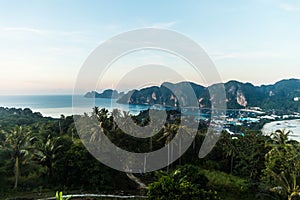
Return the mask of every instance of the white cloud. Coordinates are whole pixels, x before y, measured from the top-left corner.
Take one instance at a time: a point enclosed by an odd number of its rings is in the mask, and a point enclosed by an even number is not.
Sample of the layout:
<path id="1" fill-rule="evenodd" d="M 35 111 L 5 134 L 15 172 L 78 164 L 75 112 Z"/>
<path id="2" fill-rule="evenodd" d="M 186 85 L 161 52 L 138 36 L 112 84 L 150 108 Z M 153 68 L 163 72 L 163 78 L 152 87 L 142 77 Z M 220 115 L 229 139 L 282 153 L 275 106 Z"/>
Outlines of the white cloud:
<path id="1" fill-rule="evenodd" d="M 286 11 L 300 11 L 300 6 L 298 6 L 286 3 L 283 3 L 279 5 L 280 8 Z"/>
<path id="2" fill-rule="evenodd" d="M 175 21 L 171 21 L 169 22 L 161 22 L 155 23 L 151 25 L 149 26 L 153 28 L 158 28 L 167 29 L 171 28 L 176 24 L 178 23 Z"/>
<path id="3" fill-rule="evenodd" d="M 217 54 L 213 54 L 209 55 L 215 60 L 218 60 L 231 59 L 237 58 L 237 55 L 233 53 L 215 53 Z"/>
<path id="4" fill-rule="evenodd" d="M 6 27 L 2 28 L 3 31 L 10 32 L 24 32 L 35 33 L 40 34 L 44 32 L 44 31 L 37 29 L 25 27 Z"/>
<path id="5" fill-rule="evenodd" d="M 259 51 L 253 51 L 251 52 L 241 52 L 223 53 L 219 53 L 211 54 L 210 56 L 215 60 L 233 59 L 252 59 L 269 58 L 280 58 L 288 56 L 283 54 L 284 53 L 277 52 Z"/>
<path id="6" fill-rule="evenodd" d="M 64 36 L 81 35 L 86 34 L 85 32 L 79 31 L 66 31 L 48 30 L 39 29 L 28 27 L 2 27 L 1 29 L 0 27 L 0 32 L 6 32 L 10 33 L 23 34 L 27 33 L 34 34 L 46 35 L 53 36 L 59 36 L 57 35 Z"/>

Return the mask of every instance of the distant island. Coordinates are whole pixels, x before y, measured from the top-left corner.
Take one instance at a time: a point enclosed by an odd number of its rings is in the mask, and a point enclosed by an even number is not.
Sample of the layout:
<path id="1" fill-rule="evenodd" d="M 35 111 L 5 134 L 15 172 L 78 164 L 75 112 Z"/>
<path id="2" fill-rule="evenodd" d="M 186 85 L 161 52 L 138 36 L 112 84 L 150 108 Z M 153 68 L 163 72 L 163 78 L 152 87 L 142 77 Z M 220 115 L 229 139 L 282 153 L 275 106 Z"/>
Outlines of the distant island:
<path id="1" fill-rule="evenodd" d="M 232 80 L 225 83 L 224 84 L 226 94 L 227 108 L 232 109 L 239 109 L 247 107 L 258 107 L 264 109 L 272 109 L 295 112 L 300 112 L 300 79 L 286 79 L 276 82 L 275 84 L 256 86 L 250 83 L 243 83 L 238 81 Z M 201 108 L 207 108 L 211 107 L 209 88 L 218 85 L 216 84 L 206 87 L 205 87 L 192 82 L 184 82 L 174 83 L 166 82 L 158 86 L 153 86 L 136 90 L 132 90 L 124 94 L 124 92 L 119 93 L 118 91 L 109 89 L 104 91 L 103 93 L 98 93 L 94 91 L 86 94 L 85 97 L 94 98 L 112 98 L 117 99 L 117 103 L 124 104 L 152 105 L 157 104 L 174 107 L 178 106 L 178 101 L 172 91 L 176 91 L 180 90 L 183 91 L 187 84 L 194 90 L 197 99 Z M 185 103 L 189 101 L 188 94 L 185 100 Z"/>
<path id="2" fill-rule="evenodd" d="M 97 91 L 92 91 L 85 94 L 84 97 L 89 98 L 106 98 L 117 99 L 123 96 L 124 94 L 124 92 L 120 92 L 120 93 L 116 90 L 108 89 L 106 90 L 105 90 L 101 93 L 95 92 Z"/>

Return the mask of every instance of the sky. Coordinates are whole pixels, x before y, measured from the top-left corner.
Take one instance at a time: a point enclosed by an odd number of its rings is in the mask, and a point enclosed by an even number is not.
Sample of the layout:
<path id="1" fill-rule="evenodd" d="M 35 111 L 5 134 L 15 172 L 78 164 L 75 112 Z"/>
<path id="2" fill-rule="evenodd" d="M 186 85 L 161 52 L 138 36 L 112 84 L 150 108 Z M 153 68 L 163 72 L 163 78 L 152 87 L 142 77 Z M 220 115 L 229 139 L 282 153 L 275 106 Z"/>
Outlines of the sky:
<path id="1" fill-rule="evenodd" d="M 234 79 L 244 82 L 250 82 L 256 85 L 271 84 L 282 79 L 293 78 L 300 78 L 300 0 L 231 0 L 223 1 L 211 0 L 169 1 L 153 0 L 149 1 L 131 0 L 102 0 L 96 1 L 84 0 L 29 0 L 25 1 L 9 0 L 0 0 L 0 94 L 71 94 L 79 72 L 86 59 L 100 44 L 114 36 L 124 32 L 136 29 L 149 27 L 167 29 L 178 32 L 190 38 L 199 44 L 212 60 L 223 82 Z M 138 80 L 136 84 L 128 84 L 135 76 L 125 76 L 126 72 L 117 77 L 120 67 L 132 65 L 152 63 L 162 63 L 171 65 L 172 70 L 178 74 L 186 74 L 185 80 L 193 81 L 201 84 L 201 80 L 194 76 L 187 64 L 169 55 L 150 51 L 130 55 L 126 58 L 118 60 L 115 64 L 116 70 L 110 69 L 104 80 L 100 80 L 97 89 L 116 88 L 127 90 L 140 84 L 140 87 L 155 83 L 157 74 L 148 74 L 146 83 L 142 84 L 142 80 Z M 82 92 L 94 89 L 95 86 L 82 86 Z M 173 81 L 163 76 L 167 81 Z M 144 62 L 139 62 L 140 58 Z"/>

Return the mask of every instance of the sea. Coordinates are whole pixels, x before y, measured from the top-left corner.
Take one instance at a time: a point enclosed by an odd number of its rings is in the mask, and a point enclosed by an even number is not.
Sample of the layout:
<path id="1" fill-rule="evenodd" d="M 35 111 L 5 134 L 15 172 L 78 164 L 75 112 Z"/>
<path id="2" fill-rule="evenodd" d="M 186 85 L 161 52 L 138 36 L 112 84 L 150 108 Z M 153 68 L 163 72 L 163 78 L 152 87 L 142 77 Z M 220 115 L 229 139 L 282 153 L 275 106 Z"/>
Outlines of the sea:
<path id="1" fill-rule="evenodd" d="M 140 105 L 133 105 L 117 104 L 116 99 L 102 98 L 86 98 L 81 95 L 20 95 L 0 95 L 0 107 L 5 107 L 26 108 L 30 108 L 34 112 L 40 112 L 44 116 L 49 117 L 58 118 L 62 115 L 69 116 L 73 114 L 91 113 L 93 107 L 97 106 L 100 108 L 105 108 L 111 111 L 116 108 L 122 110 L 130 112 L 132 114 L 137 114 L 143 110 L 147 110 L 150 106 Z M 73 107 L 73 99 L 76 99 L 76 102 Z"/>

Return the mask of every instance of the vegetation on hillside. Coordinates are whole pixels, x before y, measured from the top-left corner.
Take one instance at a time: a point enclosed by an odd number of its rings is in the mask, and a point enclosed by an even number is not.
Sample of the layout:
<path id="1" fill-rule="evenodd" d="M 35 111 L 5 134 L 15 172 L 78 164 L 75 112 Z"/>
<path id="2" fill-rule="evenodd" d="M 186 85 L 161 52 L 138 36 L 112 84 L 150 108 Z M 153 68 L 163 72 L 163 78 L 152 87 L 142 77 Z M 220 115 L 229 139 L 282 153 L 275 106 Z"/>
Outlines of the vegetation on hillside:
<path id="1" fill-rule="evenodd" d="M 293 100 L 296 97 L 300 97 L 300 79 L 289 79 L 287 80 L 282 80 L 272 85 L 255 86 L 250 83 L 243 83 L 236 81 L 231 81 L 224 83 L 224 87 L 226 94 L 226 99 L 227 107 L 231 109 L 238 109 L 248 107 L 260 107 L 265 110 L 271 110 L 276 109 L 280 113 L 284 111 L 286 113 L 300 112 L 300 103 Z M 211 108 L 210 94 L 210 90 L 219 84 L 206 87 L 190 82 L 171 83 L 167 82 L 159 86 L 153 86 L 141 89 L 142 90 L 133 90 L 120 97 L 117 102 L 122 103 L 150 105 L 159 104 L 174 107 L 178 107 L 178 99 L 175 99 L 174 93 L 181 91 L 185 91 L 192 90 L 199 102 L 201 108 Z M 183 95 L 180 100 L 188 104 L 184 106 L 193 106 L 195 102 L 190 102 L 192 98 Z"/>
<path id="2" fill-rule="evenodd" d="M 198 159 L 198 152 L 204 139 L 207 127 L 205 123 L 201 123 L 195 141 L 179 159 L 166 168 L 156 172 L 135 174 L 141 181 L 148 185 L 148 191 L 140 191 L 137 184 L 129 178 L 126 174 L 107 167 L 94 158 L 85 148 L 76 131 L 73 118 L 63 116 L 59 119 L 45 118 L 38 113 L 33 113 L 30 109 L 0 108 L 1 115 L 0 120 L 0 198 L 4 198 L 15 193 L 46 190 L 68 192 L 73 191 L 99 193 L 119 193 L 123 192 L 148 195 L 149 199 L 281 199 L 299 199 L 300 170 L 300 147 L 298 142 L 287 140 L 288 134 L 293 134 L 285 130 L 279 130 L 268 136 L 263 136 L 260 131 L 243 128 L 244 135 L 237 135 L 233 136 L 223 132 L 213 150 L 203 159 Z M 181 119 L 171 117 L 170 115 L 178 116 L 172 111 L 168 112 L 168 119 L 159 132 L 151 138 L 139 139 L 125 134 L 119 126 L 114 122 L 113 115 L 105 109 L 95 107 L 91 116 L 86 115 L 87 118 L 95 118 L 99 121 L 99 125 L 114 144 L 126 150 L 138 152 L 146 152 L 155 150 L 167 145 L 176 134 Z M 132 118 L 136 123 L 144 126 L 148 124 L 150 120 L 147 110 Z M 121 119 L 129 113 L 124 113 L 114 110 L 114 114 Z M 96 136 L 90 139 L 96 140 Z"/>

